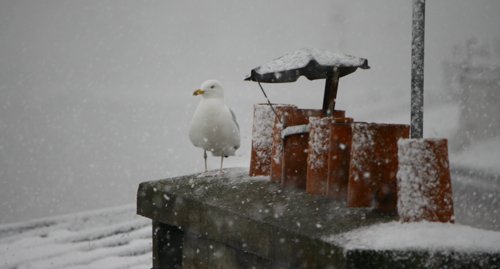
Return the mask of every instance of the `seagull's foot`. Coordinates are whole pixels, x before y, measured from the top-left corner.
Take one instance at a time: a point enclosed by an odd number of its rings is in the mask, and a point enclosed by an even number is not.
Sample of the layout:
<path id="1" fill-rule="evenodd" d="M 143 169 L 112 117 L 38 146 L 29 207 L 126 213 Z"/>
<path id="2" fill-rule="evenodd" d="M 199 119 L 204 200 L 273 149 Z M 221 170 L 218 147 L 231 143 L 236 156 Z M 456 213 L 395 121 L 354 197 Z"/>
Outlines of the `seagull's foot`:
<path id="1" fill-rule="evenodd" d="M 226 174 L 226 170 L 224 169 L 218 169 L 220 170 L 216 170 L 212 171 L 214 172 L 216 176 L 221 176 Z"/>

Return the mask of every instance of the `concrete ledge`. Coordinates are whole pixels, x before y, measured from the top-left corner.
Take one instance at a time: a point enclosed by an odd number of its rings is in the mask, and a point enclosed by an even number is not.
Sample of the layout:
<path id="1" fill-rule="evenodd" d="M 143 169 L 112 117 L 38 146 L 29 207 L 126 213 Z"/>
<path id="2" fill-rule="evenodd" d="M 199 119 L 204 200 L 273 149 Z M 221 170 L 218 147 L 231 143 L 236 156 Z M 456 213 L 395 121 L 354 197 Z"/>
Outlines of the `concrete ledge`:
<path id="1" fill-rule="evenodd" d="M 246 169 L 227 169 L 220 175 L 215 172 L 141 183 L 138 190 L 137 203 L 137 213 L 154 220 L 153 237 L 154 268 L 215 268 L 309 268 L 373 268 L 392 264 L 389 268 L 406 263 L 416 268 L 440 268 L 443 263 L 429 263 L 440 253 L 429 255 L 425 252 L 401 251 L 348 250 L 339 243 L 325 241 L 324 238 L 330 237 L 373 224 L 396 220 L 394 216 L 385 216 L 375 213 L 368 209 L 347 209 L 344 203 L 336 202 L 324 197 L 310 195 L 294 189 L 283 188 L 265 178 L 248 178 Z M 453 269 L 476 264 L 477 258 L 481 257 L 482 265 L 495 266 L 499 260 L 497 255 L 470 254 L 461 255 L 449 260 Z"/>

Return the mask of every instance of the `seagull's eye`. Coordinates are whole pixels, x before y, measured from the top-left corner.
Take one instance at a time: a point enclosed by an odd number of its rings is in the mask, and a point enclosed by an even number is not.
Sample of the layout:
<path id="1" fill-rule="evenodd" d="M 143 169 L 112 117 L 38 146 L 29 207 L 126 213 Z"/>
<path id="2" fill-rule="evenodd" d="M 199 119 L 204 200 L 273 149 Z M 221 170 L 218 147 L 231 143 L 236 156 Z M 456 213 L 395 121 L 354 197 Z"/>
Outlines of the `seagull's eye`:
<path id="1" fill-rule="evenodd" d="M 211 89 L 215 88 L 215 85 L 211 85 L 210 87 Z"/>

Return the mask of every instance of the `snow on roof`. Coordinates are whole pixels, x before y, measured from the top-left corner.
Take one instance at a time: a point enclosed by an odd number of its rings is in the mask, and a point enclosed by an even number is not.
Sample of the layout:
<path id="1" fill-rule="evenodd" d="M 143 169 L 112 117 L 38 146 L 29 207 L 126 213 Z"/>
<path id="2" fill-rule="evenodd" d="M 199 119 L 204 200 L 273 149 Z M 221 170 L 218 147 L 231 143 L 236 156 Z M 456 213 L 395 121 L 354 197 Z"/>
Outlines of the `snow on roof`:
<path id="1" fill-rule="evenodd" d="M 297 69 L 304 67 L 313 59 L 321 65 L 326 66 L 349 67 L 359 67 L 367 65 L 366 59 L 340 53 L 335 53 L 328 51 L 324 51 L 314 48 L 304 48 L 288 53 L 274 60 L 262 65 L 254 70 L 260 74 L 262 74 Z"/>
<path id="2" fill-rule="evenodd" d="M 347 249 L 399 250 L 410 249 L 443 250 L 451 250 L 469 252 L 479 252 L 496 253 L 500 252 L 500 232 L 494 231 L 484 230 L 458 224 L 425 222 L 411 223 L 403 223 L 394 221 L 362 228 L 338 235 L 333 235 L 324 239 L 327 241 L 339 243 Z"/>
<path id="3" fill-rule="evenodd" d="M 69 268 L 73 269 L 82 268 L 151 268 L 151 253 L 152 235 L 151 225 L 149 220 L 136 215 L 134 204 L 120 207 L 111 208 L 25 222 L 0 225 L 0 268 L 35 268 L 39 269 L 48 268 L 54 269 L 59 268 Z"/>

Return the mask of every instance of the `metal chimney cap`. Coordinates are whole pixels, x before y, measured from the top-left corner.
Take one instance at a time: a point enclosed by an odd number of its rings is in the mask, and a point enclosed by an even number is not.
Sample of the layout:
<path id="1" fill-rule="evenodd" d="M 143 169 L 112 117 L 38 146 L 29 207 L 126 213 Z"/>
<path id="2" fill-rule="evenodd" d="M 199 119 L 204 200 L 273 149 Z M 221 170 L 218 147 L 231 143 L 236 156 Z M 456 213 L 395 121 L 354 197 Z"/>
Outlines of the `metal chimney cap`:
<path id="1" fill-rule="evenodd" d="M 321 79 L 326 79 L 332 71 L 334 67 L 337 67 L 339 72 L 339 78 L 354 72 L 358 67 L 364 69 L 369 69 L 368 60 L 364 58 L 357 57 L 340 53 L 335 53 L 328 51 L 324 51 L 314 48 L 304 48 L 289 53 L 251 70 L 251 74 L 244 79 L 247 81 L 254 81 L 272 83 L 293 82 L 297 80 L 300 76 L 304 76 L 310 80 Z"/>

